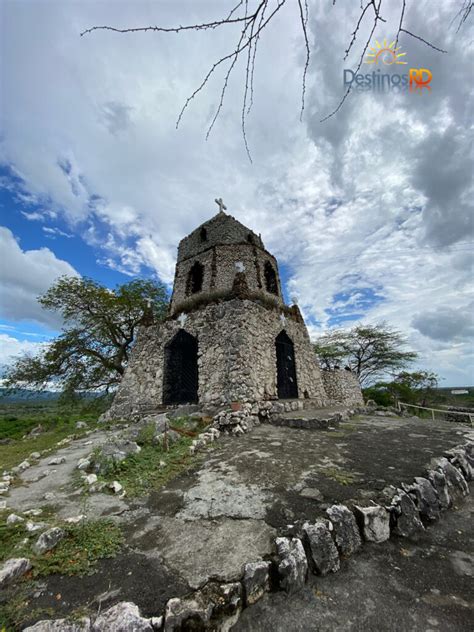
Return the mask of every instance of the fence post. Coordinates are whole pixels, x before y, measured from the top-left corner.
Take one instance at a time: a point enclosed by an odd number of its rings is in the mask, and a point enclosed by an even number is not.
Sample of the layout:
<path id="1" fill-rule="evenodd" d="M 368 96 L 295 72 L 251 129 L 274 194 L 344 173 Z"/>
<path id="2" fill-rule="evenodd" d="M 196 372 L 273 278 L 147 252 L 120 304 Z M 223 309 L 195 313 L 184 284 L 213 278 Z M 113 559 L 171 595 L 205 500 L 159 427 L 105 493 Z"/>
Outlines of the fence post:
<path id="1" fill-rule="evenodd" d="M 435 421 L 435 412 L 432 408 L 431 410 L 432 414 L 432 420 Z"/>

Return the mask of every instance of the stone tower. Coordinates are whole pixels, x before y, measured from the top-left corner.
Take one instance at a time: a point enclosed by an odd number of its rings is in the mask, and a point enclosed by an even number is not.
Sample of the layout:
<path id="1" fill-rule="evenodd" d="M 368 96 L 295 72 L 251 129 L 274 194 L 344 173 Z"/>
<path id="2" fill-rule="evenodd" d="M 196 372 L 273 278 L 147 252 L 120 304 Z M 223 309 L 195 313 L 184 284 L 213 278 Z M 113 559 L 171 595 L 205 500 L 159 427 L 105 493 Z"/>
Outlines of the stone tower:
<path id="1" fill-rule="evenodd" d="M 140 329 L 132 356 L 108 416 L 112 418 L 127 418 L 154 410 L 159 406 L 186 403 L 198 403 L 209 406 L 219 406 L 237 402 L 259 402 L 275 399 L 311 399 L 317 407 L 329 403 L 327 388 L 328 377 L 323 378 L 303 320 L 297 305 L 289 307 L 283 301 L 277 261 L 265 248 L 261 238 L 230 215 L 223 212 L 221 199 L 220 212 L 197 228 L 179 243 L 173 291 L 168 315 L 164 322 L 147 324 Z"/>

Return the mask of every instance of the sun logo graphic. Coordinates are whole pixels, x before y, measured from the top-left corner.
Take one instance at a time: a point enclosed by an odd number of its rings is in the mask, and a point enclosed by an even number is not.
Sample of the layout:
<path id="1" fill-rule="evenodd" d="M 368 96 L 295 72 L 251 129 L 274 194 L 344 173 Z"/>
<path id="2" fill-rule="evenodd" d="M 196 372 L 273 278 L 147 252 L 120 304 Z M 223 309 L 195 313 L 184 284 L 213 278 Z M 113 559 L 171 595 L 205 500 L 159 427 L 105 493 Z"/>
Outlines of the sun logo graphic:
<path id="1" fill-rule="evenodd" d="M 389 44 L 385 38 L 381 44 L 378 40 L 375 40 L 375 46 L 369 48 L 364 63 L 377 65 L 380 62 L 387 66 L 408 64 L 402 58 L 407 54 L 404 52 L 399 52 L 402 47 L 395 47 L 396 43 L 396 39 Z"/>

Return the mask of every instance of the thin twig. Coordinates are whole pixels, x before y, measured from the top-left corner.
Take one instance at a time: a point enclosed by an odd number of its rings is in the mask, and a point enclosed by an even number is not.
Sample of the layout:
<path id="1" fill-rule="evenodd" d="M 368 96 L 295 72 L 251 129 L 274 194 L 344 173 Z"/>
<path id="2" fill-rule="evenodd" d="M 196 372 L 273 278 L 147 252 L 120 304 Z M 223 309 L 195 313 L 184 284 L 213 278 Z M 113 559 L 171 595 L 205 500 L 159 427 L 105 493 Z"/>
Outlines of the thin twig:
<path id="1" fill-rule="evenodd" d="M 307 32 L 308 8 L 307 4 L 307 0 L 305 0 L 305 15 L 303 12 L 303 8 L 300 0 L 298 2 L 300 13 L 300 19 L 302 27 L 304 38 L 306 50 L 306 56 L 304 69 L 303 73 L 302 84 L 302 101 L 300 115 L 300 121 L 302 121 L 305 104 L 306 80 L 307 72 L 309 64 L 310 56 L 310 47 Z"/>

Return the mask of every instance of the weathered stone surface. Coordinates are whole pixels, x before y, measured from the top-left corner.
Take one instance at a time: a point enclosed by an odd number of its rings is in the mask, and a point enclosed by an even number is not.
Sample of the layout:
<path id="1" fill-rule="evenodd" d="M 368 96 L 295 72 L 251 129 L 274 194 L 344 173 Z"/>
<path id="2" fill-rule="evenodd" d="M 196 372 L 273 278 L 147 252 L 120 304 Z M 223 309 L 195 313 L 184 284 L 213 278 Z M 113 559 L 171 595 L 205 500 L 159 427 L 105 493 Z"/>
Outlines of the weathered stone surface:
<path id="1" fill-rule="evenodd" d="M 466 481 L 469 481 L 473 480 L 473 476 L 474 470 L 466 456 L 465 447 L 456 447 L 449 451 L 446 455 L 450 461 L 454 466 L 460 470 Z"/>
<path id="2" fill-rule="evenodd" d="M 341 554 L 346 557 L 351 555 L 361 547 L 362 542 L 359 530 L 353 513 L 345 505 L 334 505 L 327 509 L 327 513 L 334 526 L 335 538 L 336 544 Z"/>
<path id="3" fill-rule="evenodd" d="M 33 550 L 38 554 L 41 554 L 54 548 L 65 536 L 64 530 L 58 527 L 54 527 L 41 534 L 36 542 L 33 546 Z"/>
<path id="4" fill-rule="evenodd" d="M 378 543 L 385 541 L 390 538 L 390 514 L 384 507 L 380 506 L 363 507 L 355 506 L 355 514 L 360 528 L 364 538 L 367 541 Z"/>
<path id="5" fill-rule="evenodd" d="M 451 495 L 458 495 L 464 496 L 469 494 L 469 489 L 466 481 L 460 471 L 449 462 L 447 458 L 443 458 L 438 461 L 438 469 L 445 475 Z"/>
<path id="6" fill-rule="evenodd" d="M 251 605 L 260 599 L 265 592 L 269 591 L 270 587 L 270 562 L 262 561 L 245 564 L 242 582 L 244 589 L 245 600 L 247 605 Z"/>
<path id="7" fill-rule="evenodd" d="M 307 523 L 303 525 L 304 542 L 306 546 L 311 567 L 313 572 L 323 576 L 331 572 L 337 572 L 340 567 L 339 555 L 328 525 L 326 521 L 318 521 L 313 524 Z"/>
<path id="8" fill-rule="evenodd" d="M 393 534 L 403 537 L 408 537 L 418 530 L 423 530 L 424 528 L 419 516 L 418 510 L 412 498 L 404 491 L 399 488 L 397 495 L 393 498 L 391 507 L 393 520 L 394 524 L 393 529 Z"/>
<path id="9" fill-rule="evenodd" d="M 115 439 L 110 441 L 110 442 L 101 446 L 101 451 L 103 459 L 118 462 L 122 461 L 130 455 L 134 454 L 138 454 L 141 450 L 140 446 L 135 441 Z M 100 472 L 101 470 L 101 462 L 94 464 L 95 471 Z"/>
<path id="10" fill-rule="evenodd" d="M 7 518 L 7 525 L 9 525 L 24 522 L 25 519 L 22 517 L 18 515 L 11 513 Z"/>
<path id="11" fill-rule="evenodd" d="M 423 477 L 415 477 L 415 482 L 412 486 L 407 486 L 406 490 L 413 496 L 421 516 L 428 520 L 438 520 L 440 513 L 440 505 L 437 494 L 434 487 L 431 484 L 429 480 Z"/>
<path id="12" fill-rule="evenodd" d="M 0 571 L 0 588 L 3 588 L 26 573 L 31 569 L 31 562 L 26 558 L 13 558 L 5 561 Z"/>
<path id="13" fill-rule="evenodd" d="M 436 491 L 441 510 L 446 510 L 452 505 L 452 501 L 449 492 L 448 484 L 445 476 L 443 472 L 438 470 L 428 470 L 427 475 L 428 480 L 430 481 Z"/>
<path id="14" fill-rule="evenodd" d="M 24 632 L 89 632 L 91 628 L 90 620 L 87 616 L 77 621 L 67 620 L 69 619 L 44 620 L 40 621 L 33 625 L 24 629 Z"/>
<path id="15" fill-rule="evenodd" d="M 84 429 L 88 427 L 88 426 L 87 422 L 83 421 L 77 421 L 75 425 L 76 428 L 79 429 Z"/>
<path id="16" fill-rule="evenodd" d="M 65 463 L 66 461 L 65 457 L 54 457 L 48 461 L 48 465 L 59 465 Z"/>
<path id="17" fill-rule="evenodd" d="M 149 619 L 141 616 L 138 606 L 130 602 L 120 602 L 103 612 L 94 622 L 92 628 L 92 632 L 152 632 L 153 628 Z"/>
<path id="18" fill-rule="evenodd" d="M 85 476 L 83 480 L 88 485 L 92 485 L 96 483 L 98 479 L 97 475 L 93 473 L 90 474 Z"/>
<path id="19" fill-rule="evenodd" d="M 209 582 L 201 591 L 202 598 L 204 602 L 209 602 L 212 604 L 211 619 L 211 629 L 230 629 L 237 620 L 242 609 L 243 603 L 243 589 L 240 582 L 223 583 Z"/>
<path id="20" fill-rule="evenodd" d="M 187 598 L 174 598 L 169 600 L 166 606 L 164 628 L 164 632 L 179 632 L 182 630 L 205 630 L 210 620 L 213 608 L 213 605 L 209 602 L 204 601 L 200 593 L 196 594 Z"/>
<path id="21" fill-rule="evenodd" d="M 275 540 L 279 559 L 278 566 L 278 570 L 280 585 L 288 594 L 298 590 L 304 586 L 306 580 L 308 569 L 308 564 L 303 545 L 299 538 L 292 538 L 280 537 Z"/>

